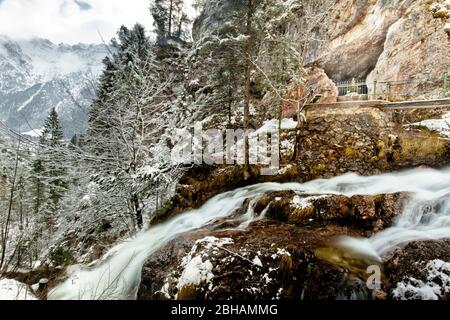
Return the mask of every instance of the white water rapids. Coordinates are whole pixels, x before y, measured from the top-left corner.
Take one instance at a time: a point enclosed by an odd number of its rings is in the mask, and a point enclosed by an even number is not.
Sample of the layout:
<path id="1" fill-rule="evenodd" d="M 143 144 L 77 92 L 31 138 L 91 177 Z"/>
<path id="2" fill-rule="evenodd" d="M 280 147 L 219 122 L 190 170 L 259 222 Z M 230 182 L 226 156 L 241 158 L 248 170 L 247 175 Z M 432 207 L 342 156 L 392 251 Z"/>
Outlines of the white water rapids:
<path id="1" fill-rule="evenodd" d="M 346 238 L 342 240 L 342 245 L 379 257 L 394 247 L 414 240 L 435 239 L 450 237 L 450 168 L 440 170 L 426 169 L 416 169 L 397 173 L 366 177 L 350 174 L 326 180 L 317 180 L 304 183 L 288 183 L 284 184 L 270 183 L 259 184 L 238 189 L 218 195 L 207 202 L 199 209 L 181 214 L 164 223 L 155 226 L 141 232 L 134 237 L 112 248 L 101 260 L 90 266 L 72 266 L 66 271 L 69 278 L 50 291 L 48 299 L 135 299 L 140 282 L 141 271 L 146 259 L 154 252 L 176 236 L 206 225 L 214 220 L 232 215 L 248 199 L 253 202 L 266 193 L 274 191 L 292 190 L 302 194 L 340 194 L 348 196 L 357 195 L 371 195 L 401 192 L 410 192 L 412 195 L 403 213 L 394 225 L 369 239 Z M 249 210 L 242 218 L 242 226 L 246 226 L 254 218 Z"/>

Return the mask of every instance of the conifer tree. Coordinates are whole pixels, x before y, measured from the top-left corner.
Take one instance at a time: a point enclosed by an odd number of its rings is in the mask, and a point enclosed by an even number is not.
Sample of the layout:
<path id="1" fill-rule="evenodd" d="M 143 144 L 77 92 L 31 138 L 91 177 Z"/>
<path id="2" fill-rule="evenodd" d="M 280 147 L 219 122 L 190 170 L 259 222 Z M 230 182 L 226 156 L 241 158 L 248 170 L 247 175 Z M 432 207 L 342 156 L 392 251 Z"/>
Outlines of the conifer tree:
<path id="1" fill-rule="evenodd" d="M 157 36 L 158 43 L 163 45 L 166 40 L 171 38 L 178 39 L 182 39 L 183 37 L 184 26 L 190 22 L 184 8 L 185 4 L 185 0 L 153 0 L 150 5 L 150 9 L 154 22 L 155 29 Z"/>
<path id="2" fill-rule="evenodd" d="M 145 177 L 148 172 L 144 170 L 150 153 L 151 142 L 155 137 L 148 133 L 154 125 L 151 122 L 152 114 L 160 109 L 161 97 L 166 85 L 164 74 L 154 56 L 152 46 L 145 34 L 145 29 L 137 23 L 132 30 L 125 27 L 120 28 L 117 39 L 112 42 L 116 52 L 110 62 L 114 67 L 115 71 L 110 78 L 112 86 L 106 90 L 102 88 L 98 89 L 101 94 L 94 103 L 95 113 L 91 114 L 88 133 L 86 139 L 86 149 L 96 155 L 92 162 L 88 161 L 86 165 L 88 170 L 92 170 L 91 181 L 97 185 L 100 192 L 104 195 L 101 200 L 103 208 L 122 215 L 128 213 L 136 227 L 141 228 L 143 224 L 144 197 L 154 177 L 153 173 L 158 174 L 158 169 L 152 170 L 150 180 L 142 179 L 142 173 Z"/>
<path id="3" fill-rule="evenodd" d="M 55 107 L 50 112 L 44 124 L 40 141 L 40 145 L 37 158 L 35 159 L 33 167 L 33 179 L 35 182 L 35 211 L 43 215 L 42 219 L 49 229 L 51 233 L 56 221 L 59 208 L 59 204 L 67 188 L 66 174 L 67 170 L 65 162 L 63 139 L 63 131 Z"/>

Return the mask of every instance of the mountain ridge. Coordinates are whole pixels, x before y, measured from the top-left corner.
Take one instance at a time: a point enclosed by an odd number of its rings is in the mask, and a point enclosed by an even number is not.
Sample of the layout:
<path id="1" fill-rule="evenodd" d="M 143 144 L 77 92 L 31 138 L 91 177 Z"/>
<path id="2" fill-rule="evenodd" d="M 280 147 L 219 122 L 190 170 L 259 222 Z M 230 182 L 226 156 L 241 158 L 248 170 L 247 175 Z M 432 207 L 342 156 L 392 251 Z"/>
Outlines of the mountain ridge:
<path id="1" fill-rule="evenodd" d="M 82 132 L 85 128 L 88 110 L 95 91 L 95 83 L 103 68 L 102 61 L 108 53 L 108 47 L 102 44 L 55 44 L 46 39 L 38 38 L 27 40 L 15 40 L 4 35 L 0 35 L 0 119 L 12 128 L 21 132 L 33 132 L 40 129 L 48 113 L 52 108 L 56 108 L 60 116 L 66 137 Z"/>

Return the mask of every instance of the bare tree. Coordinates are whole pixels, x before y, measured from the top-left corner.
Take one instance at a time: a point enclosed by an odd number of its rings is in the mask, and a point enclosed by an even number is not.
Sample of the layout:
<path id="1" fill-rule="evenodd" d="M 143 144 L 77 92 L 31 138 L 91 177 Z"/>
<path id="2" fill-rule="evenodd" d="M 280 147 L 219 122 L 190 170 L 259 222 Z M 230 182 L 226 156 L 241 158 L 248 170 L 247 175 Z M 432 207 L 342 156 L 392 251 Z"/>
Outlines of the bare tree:
<path id="1" fill-rule="evenodd" d="M 20 138 L 17 145 L 14 166 L 11 182 L 7 213 L 5 221 L 3 225 L 1 237 L 1 248 L 2 250 L 0 258 L 0 272 L 5 270 L 8 266 L 8 263 L 5 264 L 6 260 L 5 261 L 8 248 L 8 243 L 10 235 L 11 221 L 12 223 L 13 206 L 16 189 L 16 182 L 18 173 L 19 161 L 19 157 L 21 145 Z"/>

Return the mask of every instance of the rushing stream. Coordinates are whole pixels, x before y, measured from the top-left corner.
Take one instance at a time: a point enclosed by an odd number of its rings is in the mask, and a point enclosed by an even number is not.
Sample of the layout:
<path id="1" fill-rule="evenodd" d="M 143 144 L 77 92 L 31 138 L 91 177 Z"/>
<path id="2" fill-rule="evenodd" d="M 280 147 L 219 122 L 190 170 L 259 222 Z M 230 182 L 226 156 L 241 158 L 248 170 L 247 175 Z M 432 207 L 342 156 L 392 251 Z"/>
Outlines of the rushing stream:
<path id="1" fill-rule="evenodd" d="M 246 200 L 255 201 L 266 193 L 274 191 L 291 190 L 306 194 L 342 194 L 347 196 L 358 195 L 372 195 L 399 192 L 410 192 L 412 195 L 402 214 L 393 226 L 368 239 L 345 238 L 341 240 L 341 245 L 379 258 L 395 246 L 415 240 L 450 238 L 450 168 L 440 170 L 418 169 L 397 173 L 366 177 L 350 174 L 326 180 L 316 180 L 301 184 L 297 183 L 278 184 L 274 183 L 266 183 L 245 187 L 218 195 L 207 202 L 199 209 L 181 214 L 162 224 L 157 225 L 141 232 L 137 235 L 111 249 L 101 260 L 90 266 L 75 265 L 68 269 L 68 279 L 49 292 L 49 299 L 135 299 L 140 282 L 141 270 L 145 261 L 151 254 L 178 235 L 202 227 L 216 219 L 230 216 L 243 206 Z M 250 211 L 241 217 L 243 226 L 247 226 L 255 218 Z"/>

